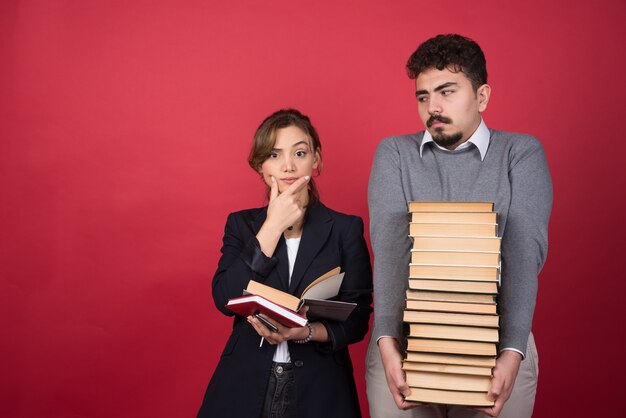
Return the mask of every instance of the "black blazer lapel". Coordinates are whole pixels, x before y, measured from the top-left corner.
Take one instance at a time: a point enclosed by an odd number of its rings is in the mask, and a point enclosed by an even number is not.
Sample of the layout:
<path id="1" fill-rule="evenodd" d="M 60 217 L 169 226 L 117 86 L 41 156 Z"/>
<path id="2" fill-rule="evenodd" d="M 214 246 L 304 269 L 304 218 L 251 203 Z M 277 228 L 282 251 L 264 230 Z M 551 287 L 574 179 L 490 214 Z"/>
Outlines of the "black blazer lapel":
<path id="1" fill-rule="evenodd" d="M 308 210 L 306 222 L 303 229 L 302 238 L 299 246 L 295 264 L 289 287 L 289 293 L 294 294 L 300 283 L 308 267 L 319 252 L 327 240 L 332 228 L 333 222 L 327 209 L 320 202 L 308 208 Z"/>

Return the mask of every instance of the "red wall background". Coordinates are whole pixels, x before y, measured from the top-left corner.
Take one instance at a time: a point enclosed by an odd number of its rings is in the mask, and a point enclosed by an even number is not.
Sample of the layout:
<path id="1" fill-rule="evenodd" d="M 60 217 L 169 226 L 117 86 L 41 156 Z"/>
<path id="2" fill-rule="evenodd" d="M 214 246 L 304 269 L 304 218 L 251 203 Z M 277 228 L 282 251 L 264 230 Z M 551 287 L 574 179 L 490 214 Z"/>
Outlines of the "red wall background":
<path id="1" fill-rule="evenodd" d="M 296 107 L 311 116 L 323 139 L 325 168 L 319 182 L 323 200 L 335 209 L 367 217 L 366 191 L 370 162 L 380 138 L 421 130 L 411 83 L 404 73 L 404 62 L 419 43 L 437 33 L 458 32 L 476 39 L 486 52 L 493 95 L 484 119 L 490 127 L 532 133 L 544 143 L 554 181 L 555 201 L 550 228 L 550 253 L 541 277 L 534 329 L 540 352 L 541 371 L 536 417 L 616 416 L 623 389 L 624 313 L 624 138 L 625 85 L 623 72 L 626 7 L 623 1 L 518 2 L 442 0 L 438 2 L 404 1 L 136 1 L 4 0 L 0 7 L 0 416 L 10 418 L 53 417 L 192 417 L 195 413 L 230 329 L 230 320 L 215 310 L 208 289 L 218 259 L 224 222 L 229 212 L 263 204 L 263 187 L 245 162 L 253 131 L 264 117 L 280 107 Z M 367 415 L 363 364 L 366 341 L 352 348 L 363 411 Z"/>

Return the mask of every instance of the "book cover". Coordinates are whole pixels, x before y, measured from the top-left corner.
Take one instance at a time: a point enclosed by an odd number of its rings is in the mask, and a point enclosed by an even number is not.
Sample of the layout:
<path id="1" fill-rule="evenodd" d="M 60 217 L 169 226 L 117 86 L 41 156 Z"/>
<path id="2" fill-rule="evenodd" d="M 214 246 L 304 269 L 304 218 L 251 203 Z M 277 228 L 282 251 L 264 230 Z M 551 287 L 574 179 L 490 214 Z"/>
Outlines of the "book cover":
<path id="1" fill-rule="evenodd" d="M 491 376 L 466 375 L 416 371 L 406 371 L 406 382 L 410 387 L 414 387 L 447 390 L 483 392 L 488 392 L 491 385 Z"/>
<path id="2" fill-rule="evenodd" d="M 403 314 L 403 320 L 408 323 L 436 324 L 445 325 L 457 325 L 481 327 L 498 328 L 499 318 L 497 315 L 488 315 L 466 314 L 441 312 L 417 311 L 405 310 Z"/>
<path id="3" fill-rule="evenodd" d="M 426 265 L 414 264 L 410 264 L 409 269 L 409 278 L 412 279 L 416 278 L 431 279 L 454 280 L 480 281 L 489 282 L 498 282 L 500 276 L 499 267 L 456 266 Z"/>
<path id="4" fill-rule="evenodd" d="M 404 361 L 402 368 L 406 371 L 419 371 L 440 373 L 485 376 L 491 377 L 492 373 L 492 367 L 480 367 L 476 366 L 454 365 L 448 364 L 426 363 Z"/>
<path id="5" fill-rule="evenodd" d="M 465 266 L 500 267 L 500 254 L 495 252 L 470 252 L 466 251 L 462 252 L 448 251 L 429 251 L 411 250 L 411 263 L 425 265 L 448 265 Z"/>
<path id="6" fill-rule="evenodd" d="M 493 406 L 494 402 L 488 400 L 486 392 L 476 392 L 454 391 L 419 388 L 411 388 L 411 394 L 405 398 L 408 401 L 428 403 L 474 406 Z"/>
<path id="7" fill-rule="evenodd" d="M 493 212 L 494 206 L 494 202 L 466 202 L 444 201 L 408 201 L 408 211 L 411 212 Z"/>
<path id="8" fill-rule="evenodd" d="M 498 292 L 496 282 L 464 281 L 443 280 L 437 279 L 433 280 L 423 279 L 409 279 L 409 288 L 415 290 L 437 291 L 444 292 L 469 293 L 496 295 Z"/>
<path id="9" fill-rule="evenodd" d="M 460 237 L 497 237 L 497 224 L 452 224 L 440 223 L 436 224 L 422 223 L 409 223 L 409 235 L 413 237 L 418 236 Z"/>
<path id="10" fill-rule="evenodd" d="M 444 340 L 430 339 L 408 338 L 407 343 L 407 350 L 410 351 L 434 353 L 460 354 L 467 355 L 490 356 L 496 356 L 496 343 L 474 342 L 464 341 Z"/>
<path id="11" fill-rule="evenodd" d="M 245 317 L 259 313 L 261 313 L 273 319 L 286 327 L 301 327 L 307 324 L 307 318 L 297 313 L 264 298 L 258 295 L 246 295 L 239 297 L 230 299 L 225 307 L 240 315 Z"/>
<path id="12" fill-rule="evenodd" d="M 497 343 L 499 335 L 498 329 L 494 328 L 467 326 L 445 325 L 426 324 L 418 323 L 417 324 L 411 323 L 409 327 L 409 337 L 425 338 L 430 339 L 441 339 L 467 341 L 490 342 Z"/>
<path id="13" fill-rule="evenodd" d="M 472 366 L 486 368 L 491 368 L 495 367 L 496 361 L 496 356 L 483 356 L 471 355 L 453 354 L 437 353 L 415 352 L 407 352 L 406 361 L 409 362 L 415 362 L 455 365 Z"/>
<path id="14" fill-rule="evenodd" d="M 308 317 L 313 318 L 317 317 L 339 321 L 345 321 L 356 306 L 356 303 L 333 300 L 309 299 L 305 299 L 305 305 L 309 307 L 307 314 Z"/>
<path id="15" fill-rule="evenodd" d="M 416 236 L 412 238 L 413 240 L 413 249 L 417 250 L 434 251 L 466 251 L 477 252 L 481 251 L 488 252 L 499 252 L 501 245 L 501 238 L 497 237 L 445 237 L 423 236 Z"/>
<path id="16" fill-rule="evenodd" d="M 415 212 L 411 212 L 411 222 L 418 223 L 456 223 L 479 224 L 497 224 L 497 216 L 496 212 Z"/>
<path id="17" fill-rule="evenodd" d="M 497 313 L 496 304 L 465 303 L 446 302 L 419 300 L 406 300 L 406 310 L 416 310 L 440 312 L 461 313 L 477 314 L 496 315 Z"/>
<path id="18" fill-rule="evenodd" d="M 406 298 L 410 300 L 437 301 L 444 302 L 468 303 L 477 304 L 490 304 L 495 305 L 495 298 L 493 295 L 483 294 L 459 293 L 446 292 L 428 291 L 416 290 L 408 289 L 406 293 Z"/>

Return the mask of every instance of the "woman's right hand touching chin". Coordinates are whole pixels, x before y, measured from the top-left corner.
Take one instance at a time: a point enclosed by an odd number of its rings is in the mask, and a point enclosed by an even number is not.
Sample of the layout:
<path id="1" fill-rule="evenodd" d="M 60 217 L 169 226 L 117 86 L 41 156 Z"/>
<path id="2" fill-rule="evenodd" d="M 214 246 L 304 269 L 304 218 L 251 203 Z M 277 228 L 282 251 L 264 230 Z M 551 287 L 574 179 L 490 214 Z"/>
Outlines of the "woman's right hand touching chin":
<path id="1" fill-rule="evenodd" d="M 302 201 L 303 194 L 301 191 L 306 187 L 310 177 L 306 176 L 300 178 L 290 185 L 284 192 L 280 193 L 276 181 L 272 175 L 270 186 L 270 194 L 266 220 L 257 234 L 256 237 L 259 242 L 261 249 L 266 256 L 271 257 L 281 236 L 286 229 L 295 224 L 302 219 L 305 211 L 304 207 L 307 202 Z"/>

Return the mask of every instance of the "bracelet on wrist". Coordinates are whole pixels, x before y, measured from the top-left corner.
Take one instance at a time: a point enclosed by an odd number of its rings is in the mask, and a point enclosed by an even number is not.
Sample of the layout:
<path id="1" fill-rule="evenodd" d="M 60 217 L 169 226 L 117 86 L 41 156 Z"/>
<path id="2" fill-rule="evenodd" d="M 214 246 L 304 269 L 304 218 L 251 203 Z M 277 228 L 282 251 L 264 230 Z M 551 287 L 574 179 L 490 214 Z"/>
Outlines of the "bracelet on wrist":
<path id="1" fill-rule="evenodd" d="M 300 344 L 304 344 L 310 341 L 312 341 L 311 340 L 313 336 L 313 327 L 310 322 L 306 322 L 308 323 L 306 324 L 309 330 L 309 333 L 306 338 L 298 340 L 291 340 L 295 343 Z"/>

